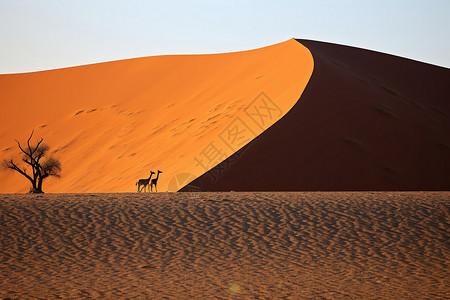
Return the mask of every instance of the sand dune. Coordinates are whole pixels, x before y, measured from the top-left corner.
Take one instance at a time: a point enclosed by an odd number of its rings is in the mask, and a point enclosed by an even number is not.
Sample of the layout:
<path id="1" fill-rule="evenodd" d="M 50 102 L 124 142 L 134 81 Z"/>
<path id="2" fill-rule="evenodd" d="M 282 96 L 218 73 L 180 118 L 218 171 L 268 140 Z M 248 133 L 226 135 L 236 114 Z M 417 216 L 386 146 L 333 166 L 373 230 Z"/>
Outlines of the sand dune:
<path id="1" fill-rule="evenodd" d="M 162 170 L 159 186 L 160 191 L 177 190 L 185 184 L 181 179 L 197 177 L 236 151 L 279 119 L 293 106 L 305 87 L 312 73 L 313 61 L 309 51 L 292 39 L 269 47 L 243 52 L 208 55 L 187 55 L 148 57 L 33 73 L 0 75 L 0 108 L 2 115 L 0 122 L 0 161 L 18 153 L 14 139 L 25 141 L 33 128 L 37 137 L 44 137 L 62 163 L 62 178 L 58 180 L 48 180 L 44 185 L 44 192 L 134 192 L 136 179 L 148 177 L 150 170 Z M 0 171 L 0 193 L 28 192 L 29 184 L 21 175 Z M 262 108 L 261 114 L 256 113 L 265 103 L 270 110 Z M 210 149 L 218 149 L 220 153 L 212 155 Z M 239 129 L 240 136 L 233 135 L 235 128 Z M 243 135 L 238 126 L 247 130 Z M 263 119 L 257 119 L 262 114 L 268 115 Z"/>
<path id="2" fill-rule="evenodd" d="M 314 71 L 308 84 L 295 106 L 279 121 L 235 154 L 185 187 L 183 191 L 193 189 L 208 191 L 262 191 L 337 190 L 450 190 L 450 70 L 448 69 L 390 55 L 351 47 L 312 41 L 298 40 L 311 51 L 314 59 Z"/>
<path id="3" fill-rule="evenodd" d="M 224 191 L 375 190 L 450 190 L 450 101 L 450 73 L 448 69 L 376 52 L 344 46 L 304 40 L 290 40 L 279 44 L 255 50 L 223 54 L 149 57 L 41 72 L 0 76 L 1 109 L 3 113 L 0 123 L 0 161 L 18 154 L 14 139 L 26 140 L 32 128 L 53 147 L 54 155 L 62 161 L 63 171 L 61 180 L 47 180 L 43 188 L 47 192 L 130 192 L 136 189 L 135 183 L 138 178 L 146 178 L 151 170 L 163 170 L 158 186 L 160 191 L 175 191 L 193 182 L 182 190 Z M 0 193 L 26 192 L 30 184 L 19 175 L 1 170 Z"/>
<path id="4" fill-rule="evenodd" d="M 449 286 L 450 192 L 409 192 L 269 193 L 200 193 L 0 195 L 0 277 L 0 297 L 14 299 L 64 299 L 97 298 L 120 299 L 130 298 L 165 299 L 446 299 L 450 292 Z"/>

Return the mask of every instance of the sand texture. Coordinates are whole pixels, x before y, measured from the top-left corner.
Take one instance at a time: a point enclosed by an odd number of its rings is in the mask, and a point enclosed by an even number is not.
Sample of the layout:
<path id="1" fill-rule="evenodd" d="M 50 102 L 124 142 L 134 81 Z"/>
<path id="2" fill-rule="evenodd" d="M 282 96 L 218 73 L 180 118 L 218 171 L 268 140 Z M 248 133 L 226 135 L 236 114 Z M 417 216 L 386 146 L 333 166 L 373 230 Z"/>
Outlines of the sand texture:
<path id="1" fill-rule="evenodd" d="M 193 182 L 190 186 L 207 191 L 238 191 L 361 190 L 450 190 L 450 69 L 372 51 L 334 44 L 302 40 L 298 40 L 313 53 L 314 70 L 306 88 L 293 108 L 282 118 L 234 155 Z"/>
<path id="2" fill-rule="evenodd" d="M 447 299 L 450 294 L 449 270 L 450 252 L 450 192 L 357 192 L 237 193 L 90 194 L 0 195 L 0 297 L 12 299 L 79 299 L 83 298 L 136 299 Z"/>
<path id="3" fill-rule="evenodd" d="M 44 184 L 44 191 L 53 193 L 84 192 L 133 192 L 137 190 L 135 183 L 139 178 L 147 178 L 151 171 L 163 170 L 158 182 L 159 191 L 176 191 L 184 185 L 185 181 L 199 176 L 232 154 L 265 130 L 289 111 L 301 95 L 313 71 L 313 59 L 308 49 L 292 39 L 285 42 L 255 50 L 223 54 L 154 56 L 32 73 L 0 75 L 0 161 L 13 157 L 20 161 L 15 138 L 24 143 L 34 128 L 36 139 L 43 137 L 46 143 L 52 147 L 52 154 L 62 162 L 62 177 L 58 180 L 49 179 Z M 21 193 L 29 191 L 29 183 L 21 175 L 0 171 L 0 193 Z M 266 115 L 262 120 L 257 112 Z M 244 133 L 238 126 L 246 128 Z"/>

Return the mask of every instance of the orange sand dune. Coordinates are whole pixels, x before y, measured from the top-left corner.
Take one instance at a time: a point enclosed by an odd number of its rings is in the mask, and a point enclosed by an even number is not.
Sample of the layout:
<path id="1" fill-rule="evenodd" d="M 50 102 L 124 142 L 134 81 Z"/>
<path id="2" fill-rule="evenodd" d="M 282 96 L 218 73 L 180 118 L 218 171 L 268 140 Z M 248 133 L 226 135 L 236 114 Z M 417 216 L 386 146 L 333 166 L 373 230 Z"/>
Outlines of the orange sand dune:
<path id="1" fill-rule="evenodd" d="M 35 128 L 35 138 L 44 137 L 62 163 L 62 179 L 49 179 L 44 184 L 44 192 L 99 192 L 136 191 L 136 179 L 148 177 L 150 170 L 163 170 L 159 182 L 159 191 L 177 190 L 187 182 L 200 175 L 236 151 L 279 119 L 294 105 L 310 78 L 313 67 L 312 56 L 307 49 L 292 39 L 282 43 L 255 50 L 225 54 L 148 57 L 40 72 L 0 76 L 1 117 L 0 122 L 0 160 L 19 154 L 14 139 L 25 142 L 31 131 Z M 27 180 L 17 174 L 0 171 L 0 193 L 27 192 L 29 187 Z"/>
<path id="2" fill-rule="evenodd" d="M 314 58 L 314 71 L 308 84 L 295 106 L 279 121 L 235 154 L 185 187 L 183 191 L 191 189 L 210 191 L 254 191 L 345 190 L 450 190 L 450 70 L 448 69 L 390 55 L 351 47 L 320 42 L 300 40 L 311 52 Z"/>

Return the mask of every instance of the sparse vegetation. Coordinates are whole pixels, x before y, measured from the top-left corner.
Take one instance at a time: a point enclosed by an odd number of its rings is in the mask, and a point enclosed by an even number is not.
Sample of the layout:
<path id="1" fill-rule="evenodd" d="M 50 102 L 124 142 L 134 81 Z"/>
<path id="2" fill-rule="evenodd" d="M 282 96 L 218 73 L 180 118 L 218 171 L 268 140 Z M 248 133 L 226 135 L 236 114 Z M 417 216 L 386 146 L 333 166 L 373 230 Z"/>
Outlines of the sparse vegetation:
<path id="1" fill-rule="evenodd" d="M 19 141 L 16 140 L 18 147 L 22 153 L 22 161 L 32 169 L 30 174 L 25 167 L 21 168 L 20 165 L 15 162 L 13 158 L 3 161 L 3 167 L 9 169 L 16 171 L 30 181 L 32 186 L 29 192 L 32 193 L 43 193 L 42 187 L 44 179 L 51 176 L 60 177 L 61 167 L 60 161 L 51 156 L 47 155 L 50 148 L 47 144 L 43 143 L 43 137 L 34 144 L 30 144 L 34 131 L 34 129 L 28 139 L 26 147 L 22 147 Z"/>

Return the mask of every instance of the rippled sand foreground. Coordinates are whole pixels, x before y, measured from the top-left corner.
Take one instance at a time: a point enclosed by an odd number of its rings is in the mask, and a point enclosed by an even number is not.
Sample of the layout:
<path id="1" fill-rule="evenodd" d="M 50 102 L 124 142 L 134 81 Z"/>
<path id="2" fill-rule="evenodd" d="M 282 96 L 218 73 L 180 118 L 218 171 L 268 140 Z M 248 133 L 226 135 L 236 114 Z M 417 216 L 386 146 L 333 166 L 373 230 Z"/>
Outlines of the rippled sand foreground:
<path id="1" fill-rule="evenodd" d="M 166 299 L 445 299 L 450 293 L 449 271 L 450 251 L 450 192 L 342 192 L 284 193 L 210 193 L 100 194 L 0 195 L 0 297 L 14 299 L 121 298 Z"/>

